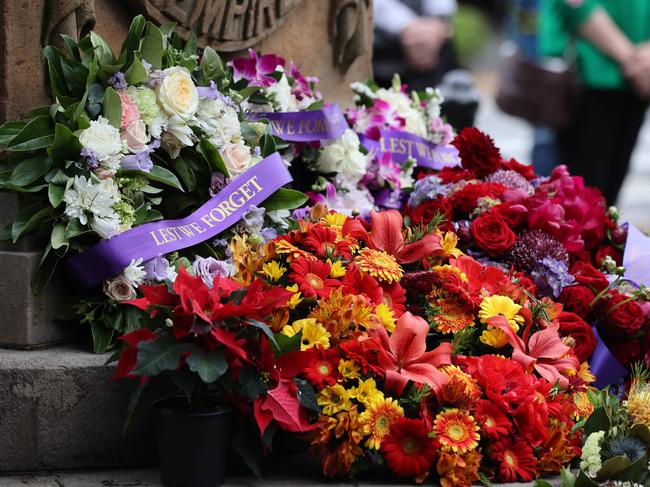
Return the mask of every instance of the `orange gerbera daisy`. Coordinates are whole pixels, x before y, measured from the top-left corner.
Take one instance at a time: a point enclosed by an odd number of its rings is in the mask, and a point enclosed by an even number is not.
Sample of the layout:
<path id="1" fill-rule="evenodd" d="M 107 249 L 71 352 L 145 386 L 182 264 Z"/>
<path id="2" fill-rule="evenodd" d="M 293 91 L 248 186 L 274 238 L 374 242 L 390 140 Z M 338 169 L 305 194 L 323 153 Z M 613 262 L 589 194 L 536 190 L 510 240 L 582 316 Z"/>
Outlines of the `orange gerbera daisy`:
<path id="1" fill-rule="evenodd" d="M 439 311 L 430 318 L 436 329 L 442 333 L 455 333 L 469 326 L 474 325 L 474 314 L 455 296 L 450 296 L 441 289 L 435 288 L 430 295 L 430 303 Z"/>
<path id="2" fill-rule="evenodd" d="M 449 382 L 443 386 L 442 393 L 442 398 L 445 403 L 464 409 L 471 409 L 477 402 L 480 398 L 482 394 L 481 390 L 476 380 L 468 374 L 462 371 L 459 367 L 453 365 L 449 365 L 442 368 L 442 370 L 449 378 Z"/>
<path id="3" fill-rule="evenodd" d="M 331 267 L 329 263 L 316 260 L 310 260 L 300 257 L 291 262 L 291 267 L 293 271 L 288 277 L 298 284 L 305 296 L 310 298 L 321 297 L 328 297 L 333 287 L 341 286 L 340 280 L 329 278 Z"/>
<path id="4" fill-rule="evenodd" d="M 370 435 L 365 444 L 367 448 L 378 450 L 384 437 L 390 432 L 390 427 L 396 419 L 403 416 L 403 408 L 399 405 L 397 401 L 389 397 L 383 397 L 373 401 L 365 411 L 360 416 L 360 420 L 364 423 L 365 433 Z"/>
<path id="5" fill-rule="evenodd" d="M 301 257 L 305 259 L 311 260 L 315 260 L 317 258 L 308 252 L 297 247 L 291 242 L 284 238 L 280 238 L 273 242 L 273 252 L 280 255 L 287 255 L 287 260 L 290 261 L 297 259 Z"/>
<path id="6" fill-rule="evenodd" d="M 478 445 L 480 437 L 478 433 L 479 428 L 474 419 L 468 412 L 453 408 L 439 413 L 434 422 L 433 430 L 436 434 L 436 438 L 442 446 L 442 450 L 452 451 L 456 453 L 463 453 L 475 449 Z"/>
<path id="7" fill-rule="evenodd" d="M 403 274 L 403 270 L 397 262 L 396 258 L 383 251 L 367 248 L 360 251 L 355 260 L 361 270 L 382 281 L 389 282 L 399 282 Z"/>

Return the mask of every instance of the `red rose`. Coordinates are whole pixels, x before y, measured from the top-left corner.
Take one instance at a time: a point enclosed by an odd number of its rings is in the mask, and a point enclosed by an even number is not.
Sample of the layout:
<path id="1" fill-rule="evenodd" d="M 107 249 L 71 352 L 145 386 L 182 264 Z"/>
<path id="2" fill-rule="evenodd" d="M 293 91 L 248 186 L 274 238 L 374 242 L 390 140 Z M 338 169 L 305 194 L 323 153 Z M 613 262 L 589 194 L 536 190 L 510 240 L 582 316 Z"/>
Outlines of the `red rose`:
<path id="1" fill-rule="evenodd" d="M 459 135 L 451 143 L 458 149 L 463 168 L 475 171 L 479 177 L 483 177 L 492 173 L 501 168 L 502 157 L 499 150 L 495 145 L 493 139 L 476 128 L 471 127 L 463 129 Z"/>
<path id="2" fill-rule="evenodd" d="M 519 226 L 525 219 L 528 211 L 526 207 L 520 204 L 516 204 L 507 202 L 495 206 L 490 209 L 489 212 L 503 218 L 506 223 L 512 228 Z"/>
<path id="3" fill-rule="evenodd" d="M 592 354 L 596 347 L 596 339 L 591 326 L 575 313 L 563 311 L 559 316 L 559 321 L 560 325 L 559 330 L 561 336 L 570 336 L 574 339 L 575 343 L 574 351 L 580 362 L 587 360 Z"/>
<path id="4" fill-rule="evenodd" d="M 572 273 L 578 283 L 593 288 L 597 293 L 603 290 L 610 284 L 604 274 L 599 271 L 590 264 L 583 261 L 576 261 L 571 268 L 571 275 Z"/>
<path id="5" fill-rule="evenodd" d="M 506 190 L 506 186 L 498 183 L 471 183 L 464 186 L 455 192 L 449 197 L 449 201 L 454 211 L 455 215 L 461 218 L 471 212 L 478 205 L 477 200 L 482 197 L 497 198 Z"/>
<path id="6" fill-rule="evenodd" d="M 448 225 L 452 223 L 452 209 L 448 200 L 443 195 L 438 195 L 436 199 L 425 202 L 414 208 L 408 207 L 406 211 L 407 214 L 410 218 L 412 223 L 416 225 L 428 225 L 437 214 L 441 214 L 445 219 L 445 223 Z"/>
<path id="7" fill-rule="evenodd" d="M 594 261 L 596 265 L 600 266 L 602 261 L 608 256 L 609 256 L 615 261 L 617 265 L 621 265 L 623 256 L 621 251 L 611 245 L 604 245 L 598 249 L 594 257 Z"/>
<path id="8" fill-rule="evenodd" d="M 478 217 L 471 224 L 470 231 L 478 247 L 484 251 L 490 256 L 494 257 L 503 253 L 512 247 L 516 240 L 516 236 L 503 219 L 491 214 L 487 213 Z"/>
<path id="9" fill-rule="evenodd" d="M 604 341 L 610 351 L 621 364 L 625 367 L 633 363 L 640 361 L 642 357 L 640 342 L 636 340 L 618 340 Z"/>
<path id="10" fill-rule="evenodd" d="M 590 305 L 596 295 L 587 287 L 580 285 L 565 287 L 559 297 L 559 301 L 563 304 L 565 310 L 576 314 L 584 319 L 588 317 L 591 311 Z"/>
<path id="11" fill-rule="evenodd" d="M 615 291 L 605 299 L 601 307 L 602 313 L 601 321 L 605 335 L 618 338 L 629 338 L 637 333 L 644 326 L 645 318 L 642 308 L 634 301 L 628 301 L 628 297 Z"/>

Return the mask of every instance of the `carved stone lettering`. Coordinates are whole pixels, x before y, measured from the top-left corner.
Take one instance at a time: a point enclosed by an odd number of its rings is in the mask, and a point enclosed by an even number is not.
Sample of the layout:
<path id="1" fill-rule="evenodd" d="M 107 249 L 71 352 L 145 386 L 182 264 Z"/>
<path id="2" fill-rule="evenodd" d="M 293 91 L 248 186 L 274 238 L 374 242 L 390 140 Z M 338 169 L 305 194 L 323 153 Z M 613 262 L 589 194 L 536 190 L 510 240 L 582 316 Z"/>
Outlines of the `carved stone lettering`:
<path id="1" fill-rule="evenodd" d="M 186 39 L 190 32 L 194 32 L 201 47 L 208 45 L 222 51 L 235 51 L 250 47 L 268 36 L 280 26 L 289 12 L 302 0 L 129 0 L 141 12 L 159 23 L 171 21 L 178 23 L 178 33 Z"/>

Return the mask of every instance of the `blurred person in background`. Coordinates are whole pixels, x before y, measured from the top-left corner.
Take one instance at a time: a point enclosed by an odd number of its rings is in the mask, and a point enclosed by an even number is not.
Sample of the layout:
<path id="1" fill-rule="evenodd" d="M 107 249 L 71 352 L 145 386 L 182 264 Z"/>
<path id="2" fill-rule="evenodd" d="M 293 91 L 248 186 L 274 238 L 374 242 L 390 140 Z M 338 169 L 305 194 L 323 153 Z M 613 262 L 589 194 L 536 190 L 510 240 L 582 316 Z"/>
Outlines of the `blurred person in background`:
<path id="1" fill-rule="evenodd" d="M 456 11 L 456 0 L 374 0 L 374 13 L 375 35 L 373 59 L 374 77 L 378 84 L 385 87 L 390 86 L 394 74 L 399 73 L 403 82 L 407 83 L 413 89 L 422 90 L 428 87 L 435 87 L 441 80 L 445 73 L 457 67 L 456 57 L 450 40 L 452 31 L 449 21 Z"/>
<path id="2" fill-rule="evenodd" d="M 579 79 L 583 87 L 572 122 L 560 135 L 560 162 L 567 164 L 572 173 L 583 176 L 586 184 L 599 187 L 610 204 L 615 203 L 629 166 L 630 158 L 646 113 L 650 91 L 650 0 L 542 0 L 540 51 L 547 56 L 561 56 L 564 46 L 555 36 L 544 34 L 544 19 L 559 18 L 570 45 L 574 45 Z"/>

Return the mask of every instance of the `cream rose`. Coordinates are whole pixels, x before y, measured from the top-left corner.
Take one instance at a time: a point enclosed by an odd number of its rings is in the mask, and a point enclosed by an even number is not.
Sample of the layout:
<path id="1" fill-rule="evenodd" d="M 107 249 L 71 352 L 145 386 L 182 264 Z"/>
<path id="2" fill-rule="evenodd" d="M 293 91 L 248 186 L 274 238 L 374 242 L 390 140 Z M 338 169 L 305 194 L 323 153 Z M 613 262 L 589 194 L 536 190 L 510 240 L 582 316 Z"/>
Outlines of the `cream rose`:
<path id="1" fill-rule="evenodd" d="M 137 295 L 135 290 L 127 278 L 123 276 L 119 276 L 113 279 L 105 281 L 104 286 L 104 293 L 110 298 L 116 301 L 125 301 L 135 299 Z"/>
<path id="2" fill-rule="evenodd" d="M 197 89 L 191 77 L 189 70 L 182 67 L 173 67 L 165 70 L 165 76 L 158 88 L 157 94 L 161 105 L 169 115 L 177 115 L 186 120 L 193 117 L 199 105 L 199 98 Z"/>
<path id="3" fill-rule="evenodd" d="M 221 155 L 231 178 L 235 178 L 247 170 L 251 162 L 251 155 L 248 147 L 242 144 L 231 144 L 226 146 Z"/>
<path id="4" fill-rule="evenodd" d="M 122 139 L 126 144 L 130 151 L 134 152 L 139 152 L 145 149 L 149 140 L 145 124 L 142 120 L 138 120 L 124 128 L 122 132 Z"/>

